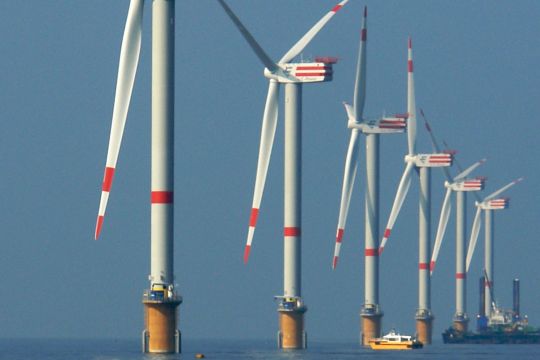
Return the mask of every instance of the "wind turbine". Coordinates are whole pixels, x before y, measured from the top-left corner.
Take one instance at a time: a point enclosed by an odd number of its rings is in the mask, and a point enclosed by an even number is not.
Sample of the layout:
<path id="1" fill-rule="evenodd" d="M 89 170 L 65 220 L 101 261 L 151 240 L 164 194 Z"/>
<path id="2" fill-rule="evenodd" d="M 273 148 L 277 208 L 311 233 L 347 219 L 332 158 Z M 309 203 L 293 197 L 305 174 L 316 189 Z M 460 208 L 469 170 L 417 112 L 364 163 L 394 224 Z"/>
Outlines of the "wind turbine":
<path id="1" fill-rule="evenodd" d="M 397 192 L 383 237 L 379 249 L 381 255 L 383 251 L 410 187 L 412 170 L 416 168 L 419 173 L 419 290 L 419 304 L 415 315 L 417 332 L 419 340 L 430 345 L 432 336 L 432 324 L 433 316 L 430 309 L 430 283 L 428 258 L 430 253 L 431 193 L 431 167 L 447 167 L 452 165 L 452 154 L 448 153 L 418 154 L 416 150 L 416 111 L 412 49 L 412 41 L 409 37 L 408 46 L 408 97 L 407 101 L 408 123 L 407 127 L 408 137 L 408 153 L 405 157 L 406 166 L 398 187 Z"/>
<path id="2" fill-rule="evenodd" d="M 305 348 L 307 343 L 304 328 L 304 314 L 307 309 L 301 297 L 301 154 L 301 104 L 303 83 L 325 82 L 332 80 L 332 64 L 336 60 L 324 58 L 312 63 L 295 63 L 291 62 L 309 43 L 326 24 L 349 0 L 344 0 L 335 6 L 318 21 L 296 44 L 291 47 L 277 63 L 270 58 L 245 27 L 224 0 L 219 0 L 221 5 L 265 67 L 264 74 L 269 80 L 269 88 L 263 116 L 259 154 L 253 201 L 249 225 L 247 242 L 244 253 L 244 263 L 248 261 L 265 183 L 277 122 L 279 89 L 280 84 L 285 84 L 285 121 L 284 202 L 284 295 L 276 297 L 281 300 L 278 306 L 280 321 L 280 330 L 278 334 L 278 347 L 283 348 Z"/>
<path id="3" fill-rule="evenodd" d="M 456 177 L 452 178 L 448 169 L 443 168 L 446 177 L 445 186 L 447 189 L 441 210 L 434 248 L 429 267 L 431 276 L 434 270 L 449 218 L 451 211 L 451 193 L 456 192 L 456 302 L 456 312 L 454 316 L 454 328 L 462 331 L 466 331 L 468 322 L 468 317 L 466 313 L 465 288 L 466 273 L 465 270 L 465 249 L 466 215 L 465 208 L 466 200 L 465 193 L 471 191 L 475 192 L 483 189 L 485 182 L 485 177 L 480 177 L 473 179 L 467 179 L 468 175 L 479 166 L 485 162 L 484 158 L 459 173 Z M 433 132 L 427 120 L 422 111 L 420 112 L 423 118 L 435 149 L 439 152 L 439 147 Z"/>
<path id="4" fill-rule="evenodd" d="M 360 133 L 366 134 L 366 175 L 367 181 L 365 206 L 366 210 L 365 223 L 365 301 L 362 307 L 362 344 L 367 345 L 371 338 L 380 337 L 382 312 L 379 305 L 378 294 L 378 243 L 379 211 L 379 134 L 398 133 L 404 132 L 406 124 L 405 120 L 406 116 L 384 117 L 375 121 L 362 118 L 366 95 L 367 19 L 367 8 L 365 8 L 360 36 L 360 42 L 357 65 L 354 91 L 353 106 L 344 103 L 348 118 L 348 128 L 352 130 L 346 158 L 340 207 L 332 268 L 336 268 L 338 261 L 352 193 L 359 160 L 359 143 Z"/>
<path id="5" fill-rule="evenodd" d="M 162 0 L 153 0 L 152 7 L 152 158 L 151 185 L 151 260 L 150 289 L 145 291 L 143 298 L 145 309 L 145 329 L 143 333 L 143 351 L 154 353 L 180 352 L 180 333 L 177 329 L 177 307 L 182 301 L 182 297 L 178 295 L 174 287 L 173 254 L 173 242 L 174 130 L 174 26 L 175 20 L 174 1 Z M 95 232 L 95 240 L 100 236 L 109 195 L 112 185 L 138 63 L 141 44 L 144 0 L 131 0 L 121 47 L 117 84 L 109 144 L 101 197 Z"/>
<path id="6" fill-rule="evenodd" d="M 494 210 L 503 210 L 509 208 L 509 198 L 496 198 L 502 193 L 523 180 L 523 178 L 518 178 L 489 195 L 481 201 L 474 202 L 477 208 L 474 220 L 470 238 L 466 261 L 466 271 L 468 272 L 480 230 L 481 226 L 481 214 L 483 210 L 485 214 L 485 265 L 486 281 L 485 315 L 490 318 L 492 308 L 491 304 L 493 300 L 494 284 Z"/>
<path id="7" fill-rule="evenodd" d="M 417 168 L 446 167 L 451 166 L 452 162 L 452 154 L 446 153 L 420 154 L 416 152 L 416 126 L 416 109 L 414 87 L 414 77 L 412 51 L 412 41 L 409 37 L 408 46 L 408 98 L 407 102 L 408 114 L 407 128 L 408 140 L 408 153 L 405 157 L 406 166 L 400 181 L 390 214 L 379 249 L 379 253 L 382 253 L 391 233 L 409 189 L 411 181 L 412 169 Z"/>
<path id="8" fill-rule="evenodd" d="M 468 175 L 478 167 L 484 163 L 487 159 L 483 159 L 473 164 L 453 178 L 448 176 L 444 184 L 447 190 L 446 191 L 441 210 L 432 257 L 431 256 L 430 268 L 431 276 L 435 268 L 436 263 L 442 243 L 451 212 L 451 196 L 452 192 L 464 192 L 479 191 L 483 189 L 485 184 L 485 177 L 480 177 L 473 179 L 467 179 Z M 464 218 L 464 215 L 459 215 L 460 218 Z"/>

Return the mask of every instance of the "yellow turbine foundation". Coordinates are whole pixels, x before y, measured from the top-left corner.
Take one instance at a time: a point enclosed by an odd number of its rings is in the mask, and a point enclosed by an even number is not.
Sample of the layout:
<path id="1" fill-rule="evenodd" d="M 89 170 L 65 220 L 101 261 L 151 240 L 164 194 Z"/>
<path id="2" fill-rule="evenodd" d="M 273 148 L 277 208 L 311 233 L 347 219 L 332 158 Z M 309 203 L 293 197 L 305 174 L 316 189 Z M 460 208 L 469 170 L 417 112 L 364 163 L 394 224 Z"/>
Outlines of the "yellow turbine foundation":
<path id="1" fill-rule="evenodd" d="M 147 340 L 145 352 L 154 353 L 174 353 L 179 351 L 179 334 L 177 330 L 177 308 L 180 303 L 179 301 L 166 301 L 162 302 L 148 301 L 144 301 L 145 315 L 145 332 Z"/>
<path id="2" fill-rule="evenodd" d="M 364 315 L 361 316 L 361 326 L 362 330 L 361 335 L 361 345 L 365 346 L 369 346 L 369 341 L 374 338 L 379 338 L 382 334 L 381 335 L 382 314 L 373 314 L 368 316 Z"/>
<path id="3" fill-rule="evenodd" d="M 453 327 L 456 331 L 461 332 L 467 332 L 468 328 L 468 321 L 454 321 L 453 323 Z"/>
<path id="4" fill-rule="evenodd" d="M 432 335 L 433 321 L 433 317 L 428 317 L 426 318 L 420 319 L 416 319 L 416 327 L 417 339 L 425 345 L 428 345 L 432 343 Z"/>
<path id="5" fill-rule="evenodd" d="M 284 349 L 304 349 L 306 346 L 305 341 L 304 318 L 304 311 L 279 311 L 280 337 L 280 347 Z"/>

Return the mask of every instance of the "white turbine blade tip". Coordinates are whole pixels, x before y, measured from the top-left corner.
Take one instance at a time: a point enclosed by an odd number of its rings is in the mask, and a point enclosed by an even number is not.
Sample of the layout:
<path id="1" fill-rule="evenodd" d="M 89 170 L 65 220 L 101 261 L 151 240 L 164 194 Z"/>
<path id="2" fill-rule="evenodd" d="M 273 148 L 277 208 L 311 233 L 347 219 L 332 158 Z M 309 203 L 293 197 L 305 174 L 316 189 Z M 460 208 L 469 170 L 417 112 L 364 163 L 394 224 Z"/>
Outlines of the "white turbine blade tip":
<path id="1" fill-rule="evenodd" d="M 334 256 L 333 258 L 332 269 L 334 270 L 336 269 L 339 257 L 338 256 Z"/>
<path id="2" fill-rule="evenodd" d="M 326 24 L 349 0 L 344 0 L 337 4 L 316 23 L 297 43 L 290 48 L 284 56 L 280 59 L 279 63 L 282 64 L 290 62 L 294 58 L 303 51 L 303 50 L 313 39 L 318 33 Z"/>

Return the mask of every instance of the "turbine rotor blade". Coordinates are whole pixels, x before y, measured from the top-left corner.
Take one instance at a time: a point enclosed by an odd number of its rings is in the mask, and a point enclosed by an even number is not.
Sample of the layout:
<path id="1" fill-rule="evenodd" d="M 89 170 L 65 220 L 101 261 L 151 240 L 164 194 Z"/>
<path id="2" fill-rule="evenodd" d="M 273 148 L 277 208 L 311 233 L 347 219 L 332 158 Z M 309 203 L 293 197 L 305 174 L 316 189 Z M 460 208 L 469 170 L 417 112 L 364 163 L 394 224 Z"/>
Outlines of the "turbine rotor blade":
<path id="1" fill-rule="evenodd" d="M 420 113 L 424 121 L 425 127 L 428 132 L 429 135 L 434 149 L 436 153 L 441 153 L 440 147 L 435 137 L 429 122 L 428 121 L 423 111 L 423 109 L 420 109 Z"/>
<path id="2" fill-rule="evenodd" d="M 437 153 L 441 153 L 441 151 L 434 134 L 430 125 L 422 109 L 420 109 L 420 113 L 424 121 L 425 127 L 428 132 L 429 135 L 434 149 Z M 451 182 L 452 178 L 451 177 L 450 172 L 448 167 L 444 167 L 440 168 L 442 169 L 448 181 Z"/>
<path id="3" fill-rule="evenodd" d="M 253 200 L 248 232 L 247 240 L 244 253 L 244 263 L 248 262 L 251 246 L 256 225 L 265 184 L 268 168 L 272 150 L 276 129 L 278 114 L 279 83 L 274 80 L 270 80 L 268 93 L 264 111 L 263 118 L 259 151 L 255 184 Z"/>
<path id="4" fill-rule="evenodd" d="M 454 178 L 453 181 L 456 182 L 466 178 L 469 174 L 479 166 L 486 162 L 487 159 L 484 158 L 477 162 L 472 165 L 463 171 Z"/>
<path id="5" fill-rule="evenodd" d="M 473 223 L 471 233 L 471 237 L 469 243 L 466 260 L 466 272 L 468 272 L 477 241 L 481 226 L 481 211 L 482 211 L 480 206 L 478 206 Z"/>
<path id="6" fill-rule="evenodd" d="M 357 172 L 359 152 L 359 133 L 358 129 L 352 129 L 347 155 L 346 159 L 345 166 L 342 190 L 337 232 L 332 269 L 336 268 L 339 257 L 342 240 L 347 218 L 351 197 L 354 185 L 355 177 Z"/>
<path id="7" fill-rule="evenodd" d="M 430 267 L 430 274 L 433 273 L 438 256 L 443 240 L 446 229 L 451 211 L 451 198 L 452 190 L 448 186 L 445 196 L 442 207 L 434 245 L 433 253 L 431 258 Z"/>
<path id="8" fill-rule="evenodd" d="M 366 61 L 367 53 L 367 6 L 364 9 L 364 14 L 361 31 L 361 36 L 358 56 L 356 74 L 354 93 L 354 100 L 353 104 L 355 121 L 360 122 L 362 119 L 366 95 L 366 87 L 367 59 Z"/>
<path id="9" fill-rule="evenodd" d="M 525 178 L 519 178 L 515 180 L 504 186 L 498 190 L 491 194 L 487 196 L 484 200 L 484 202 L 492 199 L 496 197 L 500 194 L 516 184 L 522 181 Z"/>
<path id="10" fill-rule="evenodd" d="M 120 148 L 128 111 L 140 54 L 142 31 L 142 24 L 144 0 L 131 0 L 125 27 L 121 48 L 117 81 L 111 128 L 106 165 L 102 187 L 102 191 L 95 231 L 95 239 L 97 240 L 100 234 L 115 170 Z"/>
<path id="11" fill-rule="evenodd" d="M 400 211 L 407 194 L 410 187 L 412 170 L 414 168 L 414 164 L 412 161 L 407 163 L 405 170 L 400 181 L 396 195 L 389 218 L 379 249 L 379 254 L 382 254 L 386 243 L 390 235 L 398 215 Z"/>
<path id="12" fill-rule="evenodd" d="M 415 91 L 414 86 L 413 60 L 412 53 L 412 41 L 409 37 L 408 46 L 408 89 L 407 106 L 408 116 L 407 125 L 408 143 L 408 147 L 409 155 L 416 155 L 416 134 L 417 130 L 416 113 Z"/>
<path id="13" fill-rule="evenodd" d="M 281 59 L 278 64 L 283 64 L 288 63 L 299 54 L 303 51 L 303 50 L 326 24 L 349 0 L 344 0 L 332 8 L 332 10 L 323 16 L 295 45 L 293 45 Z"/>
<path id="14" fill-rule="evenodd" d="M 226 4 L 224 0 L 218 0 L 221 5 L 227 14 L 239 30 L 250 46 L 257 56 L 261 61 L 267 69 L 273 73 L 278 70 L 278 67 L 266 53 L 251 34 L 235 14 L 230 7 Z"/>

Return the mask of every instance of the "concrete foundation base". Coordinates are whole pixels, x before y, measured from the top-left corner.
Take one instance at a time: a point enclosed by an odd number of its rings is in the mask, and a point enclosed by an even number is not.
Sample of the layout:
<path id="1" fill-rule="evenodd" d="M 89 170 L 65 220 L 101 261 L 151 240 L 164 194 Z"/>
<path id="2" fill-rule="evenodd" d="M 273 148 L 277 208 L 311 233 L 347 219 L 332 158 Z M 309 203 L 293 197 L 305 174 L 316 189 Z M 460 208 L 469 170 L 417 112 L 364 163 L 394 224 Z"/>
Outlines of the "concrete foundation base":
<path id="1" fill-rule="evenodd" d="M 382 327 L 382 314 L 368 315 L 370 316 L 361 315 L 361 330 L 362 328 L 360 339 L 361 345 L 365 346 L 369 346 L 369 341 L 374 338 L 382 337 L 381 331 Z"/>
<path id="2" fill-rule="evenodd" d="M 162 302 L 148 301 L 144 301 L 145 317 L 145 330 L 143 334 L 143 351 L 149 353 L 176 353 L 180 352 L 180 333 L 177 329 L 177 308 L 181 301 L 166 301 Z"/>
<path id="3" fill-rule="evenodd" d="M 428 345 L 432 343 L 433 317 L 427 317 L 422 319 L 418 318 L 416 320 L 416 327 L 417 339 L 425 345 Z"/>
<path id="4" fill-rule="evenodd" d="M 307 346 L 307 342 L 306 333 L 304 327 L 304 311 L 279 311 L 279 324 L 278 343 L 278 347 L 284 349 L 305 349 Z"/>

